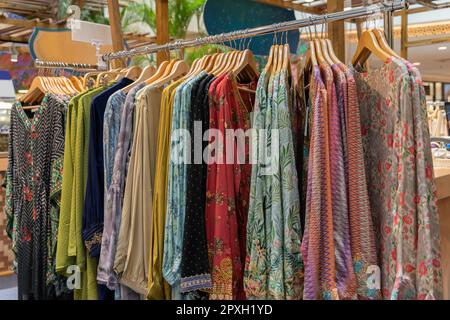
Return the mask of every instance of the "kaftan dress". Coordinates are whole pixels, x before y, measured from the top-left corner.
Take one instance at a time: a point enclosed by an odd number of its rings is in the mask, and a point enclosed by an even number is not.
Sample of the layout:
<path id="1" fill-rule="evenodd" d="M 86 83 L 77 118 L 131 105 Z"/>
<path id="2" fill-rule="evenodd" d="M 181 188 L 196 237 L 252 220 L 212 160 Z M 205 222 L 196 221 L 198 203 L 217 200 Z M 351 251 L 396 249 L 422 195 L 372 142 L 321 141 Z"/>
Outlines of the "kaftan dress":
<path id="1" fill-rule="evenodd" d="M 64 131 L 65 111 L 67 103 L 64 97 L 59 97 L 52 95 L 46 95 L 37 110 L 31 117 L 28 111 L 24 110 L 20 102 L 16 102 L 11 109 L 11 128 L 10 132 L 5 213 L 8 219 L 8 233 L 11 237 L 17 265 L 18 281 L 18 299 L 46 299 L 60 294 L 62 289 L 60 283 L 61 279 L 55 272 L 56 241 L 58 225 L 59 205 L 62 177 L 64 145 Z"/>

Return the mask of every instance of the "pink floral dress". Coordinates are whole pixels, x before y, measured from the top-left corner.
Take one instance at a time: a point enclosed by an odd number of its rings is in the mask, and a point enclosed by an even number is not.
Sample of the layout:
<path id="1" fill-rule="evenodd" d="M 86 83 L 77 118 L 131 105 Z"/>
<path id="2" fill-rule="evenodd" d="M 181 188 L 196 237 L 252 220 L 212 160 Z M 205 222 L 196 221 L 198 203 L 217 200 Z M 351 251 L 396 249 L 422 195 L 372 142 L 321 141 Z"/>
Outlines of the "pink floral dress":
<path id="1" fill-rule="evenodd" d="M 424 94 L 419 74 L 399 60 L 392 58 L 381 67 L 367 74 L 355 72 L 361 116 L 361 125 L 370 203 L 377 237 L 377 248 L 379 253 L 382 295 L 384 299 L 442 299 L 442 279 L 440 264 L 438 215 L 428 128 L 426 126 Z"/>

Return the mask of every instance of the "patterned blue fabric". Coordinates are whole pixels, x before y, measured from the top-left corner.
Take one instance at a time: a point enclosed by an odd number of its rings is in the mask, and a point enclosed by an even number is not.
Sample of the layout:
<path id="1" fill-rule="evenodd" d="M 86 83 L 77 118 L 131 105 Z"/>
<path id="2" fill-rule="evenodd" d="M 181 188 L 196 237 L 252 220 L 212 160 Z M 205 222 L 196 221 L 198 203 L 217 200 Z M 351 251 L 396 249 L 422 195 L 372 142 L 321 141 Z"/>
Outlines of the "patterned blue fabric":
<path id="1" fill-rule="evenodd" d="M 104 164 L 105 176 L 105 196 L 111 183 L 113 173 L 114 159 L 117 146 L 120 127 L 121 115 L 126 98 L 126 93 L 120 90 L 110 96 L 107 103 L 104 116 L 103 139 Z"/>
<path id="2" fill-rule="evenodd" d="M 176 134 L 181 129 L 188 133 L 189 114 L 193 84 L 205 75 L 204 71 L 182 83 L 176 90 L 174 100 L 171 133 L 171 141 L 169 167 L 168 182 L 168 194 L 164 244 L 163 267 L 163 275 L 166 280 L 172 287 L 172 299 L 177 300 L 182 298 L 180 291 L 182 246 L 186 201 L 186 163 L 178 161 L 183 158 L 183 153 L 190 154 L 190 150 L 189 145 L 185 143 L 185 136 Z"/>

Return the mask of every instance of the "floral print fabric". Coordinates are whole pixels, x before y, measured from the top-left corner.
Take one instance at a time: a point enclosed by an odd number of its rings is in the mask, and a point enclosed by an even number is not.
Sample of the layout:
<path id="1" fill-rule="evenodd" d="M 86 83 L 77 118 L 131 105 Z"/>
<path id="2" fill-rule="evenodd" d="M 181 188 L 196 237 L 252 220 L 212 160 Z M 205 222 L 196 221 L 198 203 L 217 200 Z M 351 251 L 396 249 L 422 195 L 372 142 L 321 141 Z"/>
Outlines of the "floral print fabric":
<path id="1" fill-rule="evenodd" d="M 301 244 L 300 203 L 297 175 L 291 124 L 290 105 L 290 98 L 287 76 L 284 72 L 277 73 L 268 78 L 264 71 L 260 77 L 257 88 L 253 128 L 252 155 L 258 159 L 252 170 L 249 214 L 247 228 L 247 256 L 245 272 L 245 287 L 248 298 L 263 299 L 298 299 L 302 298 L 303 282 L 303 263 L 300 251 Z M 263 165 L 266 159 L 270 159 L 270 172 Z M 268 131 L 258 131 L 264 128 Z"/>
<path id="2" fill-rule="evenodd" d="M 211 266 L 211 274 L 213 287 L 210 293 L 210 299 L 245 299 L 245 294 L 243 288 L 243 272 L 245 256 L 245 230 L 247 214 L 251 167 L 248 161 L 249 151 L 247 142 L 244 147 L 245 155 L 243 163 L 237 161 L 237 141 L 227 139 L 227 129 L 240 129 L 245 130 L 249 128 L 249 112 L 253 103 L 249 97 L 238 91 L 234 77 L 230 74 L 224 74 L 212 83 L 209 89 L 210 115 L 210 128 L 216 128 L 222 135 L 223 142 L 217 136 L 209 135 L 210 144 L 207 183 L 206 223 L 208 250 Z M 231 163 L 227 161 L 227 150 L 235 150 Z M 252 82 L 249 87 L 254 88 L 256 84 Z"/>
<path id="3" fill-rule="evenodd" d="M 381 278 L 382 295 L 384 299 L 442 299 L 442 283 L 440 265 L 438 221 L 435 189 L 428 130 L 426 126 L 423 91 L 420 87 L 420 78 L 416 77 L 413 71 L 410 75 L 406 66 L 402 61 L 392 58 L 380 68 L 368 74 L 355 73 L 360 106 L 364 149 L 371 207 L 377 233 L 377 248 L 380 254 Z"/>

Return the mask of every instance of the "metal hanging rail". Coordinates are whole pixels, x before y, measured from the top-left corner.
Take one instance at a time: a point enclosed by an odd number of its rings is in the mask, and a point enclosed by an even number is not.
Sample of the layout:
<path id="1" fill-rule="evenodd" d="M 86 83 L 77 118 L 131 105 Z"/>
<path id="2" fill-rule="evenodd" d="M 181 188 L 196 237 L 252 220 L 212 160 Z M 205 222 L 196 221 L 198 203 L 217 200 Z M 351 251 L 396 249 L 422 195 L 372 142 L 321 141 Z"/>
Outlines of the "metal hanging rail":
<path id="1" fill-rule="evenodd" d="M 160 51 L 192 47 L 208 44 L 219 43 L 240 39 L 274 33 L 287 31 L 330 22 L 373 15 L 384 12 L 390 12 L 406 8 L 408 4 L 406 0 L 396 1 L 387 1 L 375 4 L 368 7 L 362 7 L 339 12 L 335 13 L 316 16 L 312 16 L 306 19 L 301 19 L 259 27 L 225 33 L 188 40 L 180 40 L 160 45 L 152 45 L 134 49 L 104 54 L 102 58 L 106 62 L 115 59 L 120 59 L 153 53 Z"/>
<path id="2" fill-rule="evenodd" d="M 62 68 L 76 70 L 88 71 L 92 71 L 99 70 L 98 66 L 96 65 L 87 64 L 81 63 L 71 63 L 59 62 L 47 61 L 35 60 L 34 62 L 36 67 L 39 68 L 46 68 L 51 69 L 55 68 L 60 69 Z"/>

